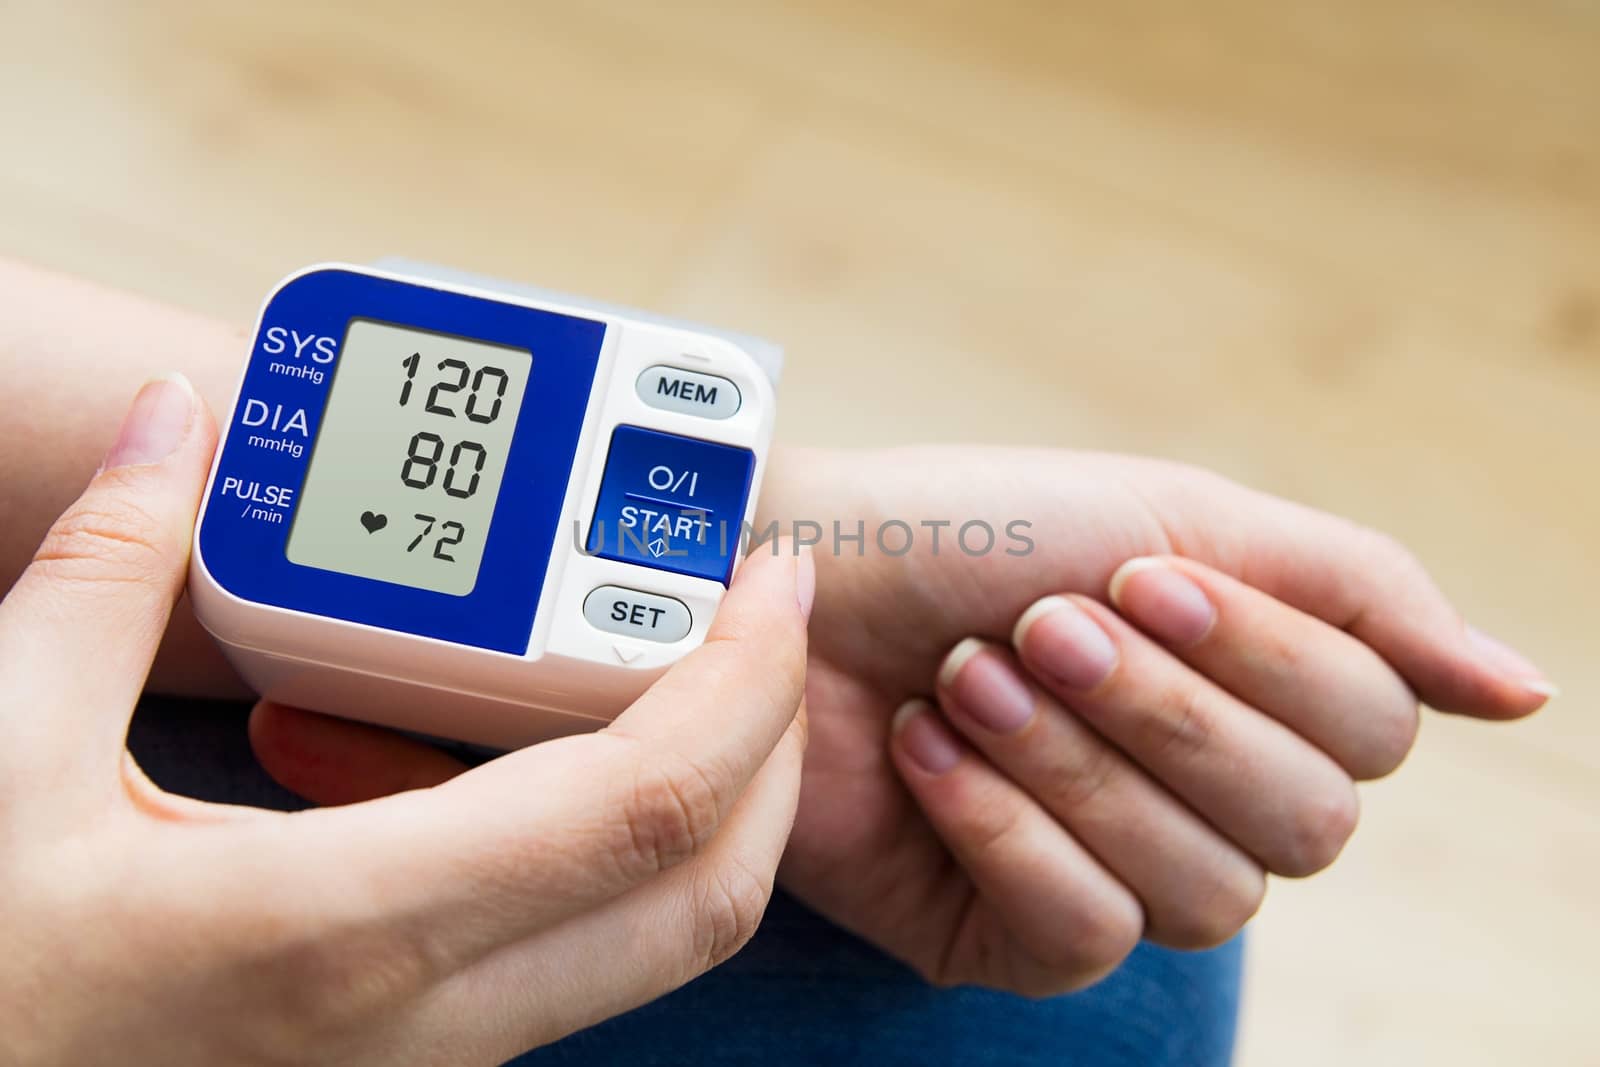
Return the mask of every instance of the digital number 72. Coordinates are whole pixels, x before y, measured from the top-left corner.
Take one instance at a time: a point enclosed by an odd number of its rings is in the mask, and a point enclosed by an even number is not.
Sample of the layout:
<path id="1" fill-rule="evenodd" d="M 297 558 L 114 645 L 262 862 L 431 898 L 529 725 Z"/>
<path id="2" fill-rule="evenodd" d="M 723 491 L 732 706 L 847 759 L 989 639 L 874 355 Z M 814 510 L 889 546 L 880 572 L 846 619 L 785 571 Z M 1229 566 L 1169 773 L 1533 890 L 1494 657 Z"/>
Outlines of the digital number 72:
<path id="1" fill-rule="evenodd" d="M 434 558 L 453 563 L 456 557 L 444 551 L 446 547 L 459 544 L 464 539 L 464 528 L 460 523 L 453 521 L 445 521 L 440 528 L 446 533 L 435 541 L 432 554 Z M 425 525 L 408 545 L 406 551 L 411 553 L 432 531 L 437 519 L 431 515 L 415 514 L 414 518 Z M 449 536 L 453 528 L 454 534 Z"/>

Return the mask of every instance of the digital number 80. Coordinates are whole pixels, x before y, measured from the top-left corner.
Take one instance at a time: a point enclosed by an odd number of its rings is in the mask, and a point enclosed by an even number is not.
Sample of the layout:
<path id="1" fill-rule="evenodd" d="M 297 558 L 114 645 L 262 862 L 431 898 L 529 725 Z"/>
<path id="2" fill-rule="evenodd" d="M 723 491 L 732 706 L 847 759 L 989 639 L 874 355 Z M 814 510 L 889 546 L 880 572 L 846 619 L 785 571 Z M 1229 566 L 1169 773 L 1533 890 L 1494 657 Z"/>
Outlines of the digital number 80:
<path id="1" fill-rule="evenodd" d="M 442 485 L 446 494 L 456 499 L 468 499 L 476 492 L 487 456 L 484 446 L 474 441 L 464 440 L 457 443 L 451 451 Z M 400 475 L 403 483 L 411 488 L 426 489 L 434 485 L 445 445 L 441 436 L 422 430 L 411 437 L 406 460 Z M 455 483 L 459 464 L 468 451 L 474 456 L 470 480 L 464 489 L 457 487 Z"/>

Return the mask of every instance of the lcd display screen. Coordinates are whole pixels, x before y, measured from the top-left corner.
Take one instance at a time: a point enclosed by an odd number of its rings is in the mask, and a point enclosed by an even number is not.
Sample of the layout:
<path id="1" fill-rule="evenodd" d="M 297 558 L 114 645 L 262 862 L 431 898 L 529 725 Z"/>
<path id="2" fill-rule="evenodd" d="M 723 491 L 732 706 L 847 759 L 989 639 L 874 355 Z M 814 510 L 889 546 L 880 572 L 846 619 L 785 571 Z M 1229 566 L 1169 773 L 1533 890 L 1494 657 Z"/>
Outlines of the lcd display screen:
<path id="1" fill-rule="evenodd" d="M 285 550 L 292 563 L 459 596 L 473 592 L 533 363 L 531 351 L 358 318 L 349 325 Z"/>

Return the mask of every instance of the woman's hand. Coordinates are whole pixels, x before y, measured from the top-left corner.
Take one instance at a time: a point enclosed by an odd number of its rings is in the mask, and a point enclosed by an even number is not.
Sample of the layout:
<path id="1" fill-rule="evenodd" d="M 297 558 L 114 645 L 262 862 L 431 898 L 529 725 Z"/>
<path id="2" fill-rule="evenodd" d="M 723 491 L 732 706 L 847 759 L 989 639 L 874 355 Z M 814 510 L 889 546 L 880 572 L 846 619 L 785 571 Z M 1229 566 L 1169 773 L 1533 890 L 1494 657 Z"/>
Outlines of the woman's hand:
<path id="1" fill-rule="evenodd" d="M 739 948 L 759 920 L 792 819 L 804 741 L 801 705 L 811 565 L 787 553 L 742 569 L 707 640 L 604 732 L 544 744 L 491 762 L 442 785 L 341 808 L 286 814 L 207 804 L 163 794 L 141 775 L 123 747 L 129 716 L 183 580 L 196 507 L 215 441 L 215 425 L 181 378 L 152 382 L 140 394 L 101 473 L 54 527 L 0 610 L 0 895 L 0 1061 L 19 1064 L 496 1062 L 648 1000 L 686 981 Z"/>
<path id="2" fill-rule="evenodd" d="M 1107 974 L 1142 937 L 1193 948 L 1229 938 L 1259 906 L 1267 871 L 1304 876 L 1333 861 L 1356 822 L 1354 779 L 1383 775 L 1402 760 L 1416 732 L 1417 701 L 1490 719 L 1511 719 L 1536 710 L 1550 692 L 1531 665 L 1465 627 L 1410 554 L 1382 535 L 1173 463 L 1042 450 L 929 448 L 870 452 L 781 451 L 770 466 L 760 519 L 823 534 L 806 684 L 811 730 L 798 817 L 780 872 L 781 883 L 823 913 L 944 984 L 975 983 L 1038 995 L 1073 989 Z M 345 800 L 455 773 L 460 766 L 399 736 L 303 713 L 267 713 L 257 715 L 257 750 L 279 781 L 314 799 Z M 976 519 L 997 534 L 992 551 L 970 556 L 957 540 L 962 524 Z M 1017 519 L 1032 551 L 1005 531 Z"/>
<path id="3" fill-rule="evenodd" d="M 1144 937 L 1181 948 L 1214 945 L 1235 933 L 1259 906 L 1267 871 L 1301 877 L 1332 863 L 1356 824 L 1354 779 L 1378 777 L 1397 767 L 1415 738 L 1418 696 L 1436 707 L 1499 720 L 1532 713 L 1551 693 L 1532 665 L 1466 627 L 1409 553 L 1381 535 L 1180 465 L 1112 456 L 1024 450 L 936 448 L 857 454 L 788 454 L 773 475 L 783 494 L 765 503 L 768 518 L 817 520 L 828 542 L 834 517 L 849 535 L 866 526 L 866 550 L 818 551 L 819 593 L 808 682 L 812 729 L 799 816 L 779 880 L 820 909 L 943 983 L 979 983 L 1038 995 L 1070 990 L 1103 977 Z M 874 531 L 897 519 L 918 531 L 917 547 L 899 559 L 876 549 Z M 968 556 L 955 537 L 967 520 L 982 520 L 1001 535 L 993 552 Z M 1033 551 L 1008 556 L 1007 524 L 1027 520 Z M 937 553 L 923 520 L 947 522 Z"/>

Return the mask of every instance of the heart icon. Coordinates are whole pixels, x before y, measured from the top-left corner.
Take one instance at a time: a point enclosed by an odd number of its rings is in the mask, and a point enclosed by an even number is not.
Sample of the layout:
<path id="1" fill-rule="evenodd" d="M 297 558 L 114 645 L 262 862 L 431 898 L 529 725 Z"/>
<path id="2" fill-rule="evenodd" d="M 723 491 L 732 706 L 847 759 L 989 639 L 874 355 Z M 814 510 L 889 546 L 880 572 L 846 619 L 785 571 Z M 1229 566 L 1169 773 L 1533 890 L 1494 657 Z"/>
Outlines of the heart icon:
<path id="1" fill-rule="evenodd" d="M 384 528 L 387 524 L 387 517 L 383 514 L 365 510 L 360 517 L 361 523 L 370 535 Z"/>

